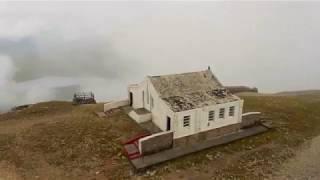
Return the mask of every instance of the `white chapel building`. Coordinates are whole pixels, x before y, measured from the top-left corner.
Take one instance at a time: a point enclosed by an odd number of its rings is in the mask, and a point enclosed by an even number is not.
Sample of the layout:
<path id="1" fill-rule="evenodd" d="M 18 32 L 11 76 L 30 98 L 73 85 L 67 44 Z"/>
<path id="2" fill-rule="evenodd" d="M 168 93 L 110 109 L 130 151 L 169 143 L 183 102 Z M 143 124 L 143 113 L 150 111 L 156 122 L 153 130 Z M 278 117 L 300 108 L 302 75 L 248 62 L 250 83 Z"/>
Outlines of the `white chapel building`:
<path id="1" fill-rule="evenodd" d="M 197 72 L 157 76 L 147 76 L 141 83 L 128 86 L 129 102 L 133 109 L 147 112 L 148 116 L 144 117 L 133 113 L 128 114 L 139 123 L 150 121 L 164 132 L 169 131 L 173 132 L 174 139 L 180 138 L 215 129 L 241 123 L 242 117 L 243 100 L 227 91 L 211 71 L 209 67 L 208 70 Z"/>

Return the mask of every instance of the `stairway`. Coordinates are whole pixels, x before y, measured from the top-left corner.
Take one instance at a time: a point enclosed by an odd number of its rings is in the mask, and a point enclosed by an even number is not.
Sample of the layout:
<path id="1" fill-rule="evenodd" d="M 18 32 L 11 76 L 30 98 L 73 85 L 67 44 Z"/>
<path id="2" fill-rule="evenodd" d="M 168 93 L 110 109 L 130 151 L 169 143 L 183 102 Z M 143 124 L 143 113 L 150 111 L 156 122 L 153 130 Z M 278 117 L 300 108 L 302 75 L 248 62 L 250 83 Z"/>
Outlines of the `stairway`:
<path id="1" fill-rule="evenodd" d="M 139 150 L 139 139 L 143 138 L 150 135 L 151 134 L 142 134 L 140 135 L 134 136 L 134 137 L 130 139 L 123 143 L 124 147 L 123 152 L 124 150 L 124 154 L 128 157 L 127 158 L 131 160 L 141 157 L 142 155 Z"/>

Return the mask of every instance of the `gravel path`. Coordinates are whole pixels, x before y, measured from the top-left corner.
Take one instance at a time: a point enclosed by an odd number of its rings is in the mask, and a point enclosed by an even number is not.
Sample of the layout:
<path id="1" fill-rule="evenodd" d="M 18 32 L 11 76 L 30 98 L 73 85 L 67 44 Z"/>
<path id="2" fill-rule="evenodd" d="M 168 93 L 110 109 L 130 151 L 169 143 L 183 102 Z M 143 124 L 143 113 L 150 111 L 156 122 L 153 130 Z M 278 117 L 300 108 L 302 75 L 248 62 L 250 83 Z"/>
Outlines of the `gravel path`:
<path id="1" fill-rule="evenodd" d="M 306 179 L 310 180 L 313 179 L 315 180 L 320 178 L 320 135 L 304 145 L 302 149 L 298 152 L 297 152 L 296 156 L 285 163 L 280 171 L 280 175 L 276 178 L 282 179 L 284 178 L 295 179 Z"/>

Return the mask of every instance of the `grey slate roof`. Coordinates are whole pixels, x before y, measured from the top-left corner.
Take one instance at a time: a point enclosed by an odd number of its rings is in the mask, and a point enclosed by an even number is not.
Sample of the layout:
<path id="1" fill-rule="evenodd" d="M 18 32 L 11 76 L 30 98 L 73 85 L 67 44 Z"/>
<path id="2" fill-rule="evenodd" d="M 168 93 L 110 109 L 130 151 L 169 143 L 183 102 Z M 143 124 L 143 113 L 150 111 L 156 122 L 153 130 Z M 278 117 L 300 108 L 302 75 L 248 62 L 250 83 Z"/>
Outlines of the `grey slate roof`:
<path id="1" fill-rule="evenodd" d="M 225 89 L 219 81 L 213 74 L 210 70 L 204 71 L 178 74 L 158 76 L 153 76 L 149 77 L 153 85 L 160 96 L 170 107 L 174 112 L 179 112 L 194 109 L 216 104 L 220 104 L 238 100 L 240 99 L 236 96 L 235 96 L 228 92 L 223 97 L 217 95 L 217 91 Z"/>

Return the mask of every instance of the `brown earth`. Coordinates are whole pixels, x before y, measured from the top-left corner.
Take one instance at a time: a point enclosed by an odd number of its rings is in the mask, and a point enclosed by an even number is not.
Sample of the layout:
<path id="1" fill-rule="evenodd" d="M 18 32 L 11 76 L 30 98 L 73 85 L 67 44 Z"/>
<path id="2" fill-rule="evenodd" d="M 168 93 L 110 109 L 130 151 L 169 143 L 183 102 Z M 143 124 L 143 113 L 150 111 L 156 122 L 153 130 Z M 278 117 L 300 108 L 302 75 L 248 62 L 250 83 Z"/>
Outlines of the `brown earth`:
<path id="1" fill-rule="evenodd" d="M 94 113 L 102 110 L 103 106 L 99 104 L 95 105 L 73 106 L 68 102 L 52 102 L 36 104 L 24 110 L 0 115 L 0 179 L 72 179 L 183 179 L 289 179 L 293 178 L 304 179 L 305 167 L 312 169 L 319 167 L 317 163 L 312 163 L 313 156 L 309 157 L 305 154 L 312 154 L 309 149 L 319 149 L 310 145 L 312 139 L 320 135 L 320 94 L 300 94 L 295 96 L 273 95 L 251 95 L 247 96 L 241 95 L 245 100 L 245 112 L 252 111 L 261 111 L 265 119 L 271 121 L 275 128 L 267 133 L 241 140 L 227 145 L 216 147 L 196 153 L 165 163 L 155 166 L 144 172 L 136 174 L 126 159 L 121 153 L 121 141 L 142 131 L 123 111 L 117 111 L 105 118 L 100 118 Z M 310 172 L 306 175 L 312 174 L 316 178 L 318 174 Z M 316 150 L 314 155 L 318 154 Z"/>
<path id="2" fill-rule="evenodd" d="M 320 178 L 320 145 L 320 135 L 312 140 L 305 143 L 297 152 L 295 157 L 289 160 L 282 165 L 281 169 L 277 178 L 280 179 L 286 178 L 291 179 L 301 179 L 316 180 Z"/>

